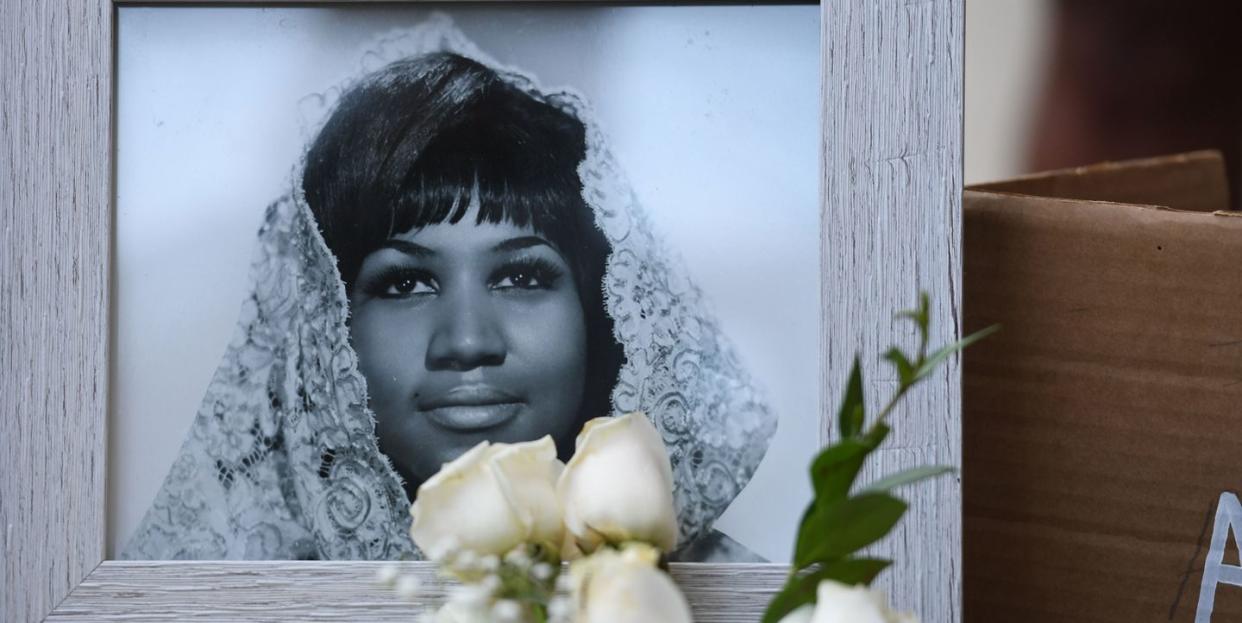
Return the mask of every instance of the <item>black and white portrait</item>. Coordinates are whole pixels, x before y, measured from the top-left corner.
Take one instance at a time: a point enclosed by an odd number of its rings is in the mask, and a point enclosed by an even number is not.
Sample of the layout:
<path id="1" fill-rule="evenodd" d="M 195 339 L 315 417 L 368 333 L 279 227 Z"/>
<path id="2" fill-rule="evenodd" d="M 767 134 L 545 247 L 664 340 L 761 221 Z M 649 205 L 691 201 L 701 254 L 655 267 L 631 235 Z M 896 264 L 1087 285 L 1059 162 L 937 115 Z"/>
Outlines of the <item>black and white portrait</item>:
<path id="1" fill-rule="evenodd" d="M 803 468 L 819 445 L 819 39 L 818 6 L 731 7 L 559 7 L 195 9 L 122 8 L 118 20 L 117 322 L 110 536 L 114 556 L 139 559 L 395 559 L 420 557 L 408 535 L 408 508 L 423 480 L 481 441 L 518 442 L 551 436 L 565 461 L 585 420 L 643 411 L 663 437 L 673 466 L 681 561 L 787 561 L 798 516 L 810 495 Z"/>

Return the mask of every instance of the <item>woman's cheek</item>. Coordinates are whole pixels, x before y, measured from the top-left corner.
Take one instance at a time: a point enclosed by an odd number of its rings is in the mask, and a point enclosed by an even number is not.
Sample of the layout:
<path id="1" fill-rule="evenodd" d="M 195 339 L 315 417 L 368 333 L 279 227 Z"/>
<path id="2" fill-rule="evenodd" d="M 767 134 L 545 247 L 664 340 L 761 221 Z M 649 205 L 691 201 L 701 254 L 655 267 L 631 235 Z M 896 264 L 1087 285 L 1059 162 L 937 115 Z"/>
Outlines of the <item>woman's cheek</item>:
<path id="1" fill-rule="evenodd" d="M 526 388 L 533 417 L 521 422 L 514 434 L 524 440 L 534 439 L 549 433 L 559 442 L 571 438 L 576 434 L 583 395 L 586 364 L 586 338 L 583 314 L 575 291 L 566 296 L 550 297 L 540 305 L 526 306 L 523 310 L 505 314 L 509 347 L 507 366 L 520 369 L 519 373 Z"/>
<path id="2" fill-rule="evenodd" d="M 425 420 L 410 416 L 414 410 L 418 384 L 421 379 L 425 344 L 420 351 L 418 343 L 426 340 L 417 328 L 426 324 L 410 322 L 411 313 L 393 313 L 401 310 L 372 309 L 355 309 L 350 325 L 351 337 L 358 359 L 359 370 L 366 380 L 369 405 L 376 419 L 376 433 L 380 448 L 394 464 L 402 478 L 414 487 L 435 472 L 439 464 L 454 457 L 444 457 L 435 436 L 427 433 Z"/>
<path id="3" fill-rule="evenodd" d="M 370 400 L 379 417 L 387 416 L 393 410 L 411 403 L 423 362 L 417 345 L 420 340 L 425 341 L 418 328 L 424 323 L 418 323 L 411 313 L 397 309 L 378 309 L 373 306 L 365 306 L 356 311 L 351 321 L 351 335 L 359 363 L 359 369 L 367 381 Z"/>
<path id="4" fill-rule="evenodd" d="M 509 355 L 516 361 L 526 362 L 533 372 L 554 377 L 542 379 L 538 386 L 545 387 L 566 380 L 563 375 L 583 369 L 586 362 L 586 346 L 585 323 L 582 310 L 574 290 L 555 292 L 537 305 L 524 306 L 520 311 L 504 314 L 504 322 L 509 325 L 505 332 L 509 337 Z"/>

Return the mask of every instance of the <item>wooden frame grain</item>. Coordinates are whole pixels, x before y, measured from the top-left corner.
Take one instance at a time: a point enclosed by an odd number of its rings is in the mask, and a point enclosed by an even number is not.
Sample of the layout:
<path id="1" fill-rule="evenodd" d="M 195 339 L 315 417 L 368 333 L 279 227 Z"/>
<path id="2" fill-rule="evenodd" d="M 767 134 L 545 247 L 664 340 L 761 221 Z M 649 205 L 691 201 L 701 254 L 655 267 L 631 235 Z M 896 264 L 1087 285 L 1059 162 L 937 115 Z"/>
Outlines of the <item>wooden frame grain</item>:
<path id="1" fill-rule="evenodd" d="M 105 501 L 113 229 L 114 23 L 116 0 L 7 0 L 0 4 L 0 205 L 4 243 L 0 247 L 0 489 L 0 621 L 74 620 L 410 620 L 411 609 L 371 582 L 376 562 L 105 562 Z M 960 335 L 963 0 L 830 0 L 822 5 L 822 233 L 824 396 L 836 397 L 854 352 L 871 353 L 912 335 L 890 317 L 891 310 L 909 306 L 920 288 L 934 292 L 934 340 L 945 342 Z M 960 484 L 950 478 L 911 491 L 911 511 L 899 531 L 877 549 L 899 562 L 881 581 L 902 608 L 915 610 L 926 623 L 961 620 Z M 960 373 L 956 359 L 911 397 L 895 439 L 880 457 L 878 472 L 924 463 L 960 465 Z M 788 570 L 784 565 L 674 565 L 700 622 L 755 621 Z M 407 563 L 426 578 L 433 599 L 441 588 L 426 563 Z M 875 356 L 862 362 L 869 380 L 888 379 Z M 869 386 L 873 402 L 886 383 Z M 832 435 L 825 417 L 821 438 Z"/>

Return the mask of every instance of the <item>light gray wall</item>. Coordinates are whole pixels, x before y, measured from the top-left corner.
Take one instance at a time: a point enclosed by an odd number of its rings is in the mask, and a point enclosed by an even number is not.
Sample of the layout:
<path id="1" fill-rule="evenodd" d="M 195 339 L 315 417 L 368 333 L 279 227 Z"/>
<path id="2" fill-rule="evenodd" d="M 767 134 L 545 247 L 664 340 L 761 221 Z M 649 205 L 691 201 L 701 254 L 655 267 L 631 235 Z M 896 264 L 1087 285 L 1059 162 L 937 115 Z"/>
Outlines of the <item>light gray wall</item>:
<path id="1" fill-rule="evenodd" d="M 965 114 L 964 178 L 967 184 L 996 180 L 1027 172 L 1026 156 L 1031 125 L 1052 44 L 1050 39 L 1054 4 L 1049 0 L 977 0 L 966 3 Z"/>

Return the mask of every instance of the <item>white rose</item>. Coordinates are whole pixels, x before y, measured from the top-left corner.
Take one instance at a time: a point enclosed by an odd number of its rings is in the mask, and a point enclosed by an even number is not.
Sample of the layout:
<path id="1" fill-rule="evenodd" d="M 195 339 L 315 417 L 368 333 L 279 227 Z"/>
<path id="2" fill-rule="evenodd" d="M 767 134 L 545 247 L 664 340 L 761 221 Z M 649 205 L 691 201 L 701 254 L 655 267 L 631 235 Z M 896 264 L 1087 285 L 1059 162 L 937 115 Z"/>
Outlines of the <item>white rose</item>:
<path id="1" fill-rule="evenodd" d="M 564 467 L 556 458 L 555 445 L 548 435 L 536 441 L 514 444 L 491 444 L 483 442 L 442 467 L 440 471 L 421 485 L 410 511 L 413 521 L 409 532 L 416 544 L 431 557 L 438 558 L 459 548 L 480 555 L 501 555 L 524 543 L 538 544 L 557 552 L 564 538 L 564 530 L 556 497 L 555 484 Z"/>
<path id="2" fill-rule="evenodd" d="M 590 553 L 604 543 L 647 542 L 668 553 L 676 546 L 678 526 L 674 507 L 672 472 L 666 448 L 659 434 L 643 413 L 631 413 L 620 417 L 595 418 L 586 424 L 576 440 L 576 450 L 557 483 L 557 492 L 564 515 L 565 526 L 583 552 Z"/>
<path id="3" fill-rule="evenodd" d="M 660 553 L 649 545 L 635 544 L 620 552 L 605 547 L 589 557 L 576 561 L 571 567 L 575 616 L 573 620 L 577 623 L 692 623 L 689 605 L 681 591 L 670 577 L 655 565 Z"/>
<path id="4" fill-rule="evenodd" d="M 830 580 L 824 580 L 817 586 L 817 604 L 802 606 L 782 618 L 780 623 L 917 623 L 913 616 L 892 611 L 881 594 L 864 586 L 851 586 Z"/>

